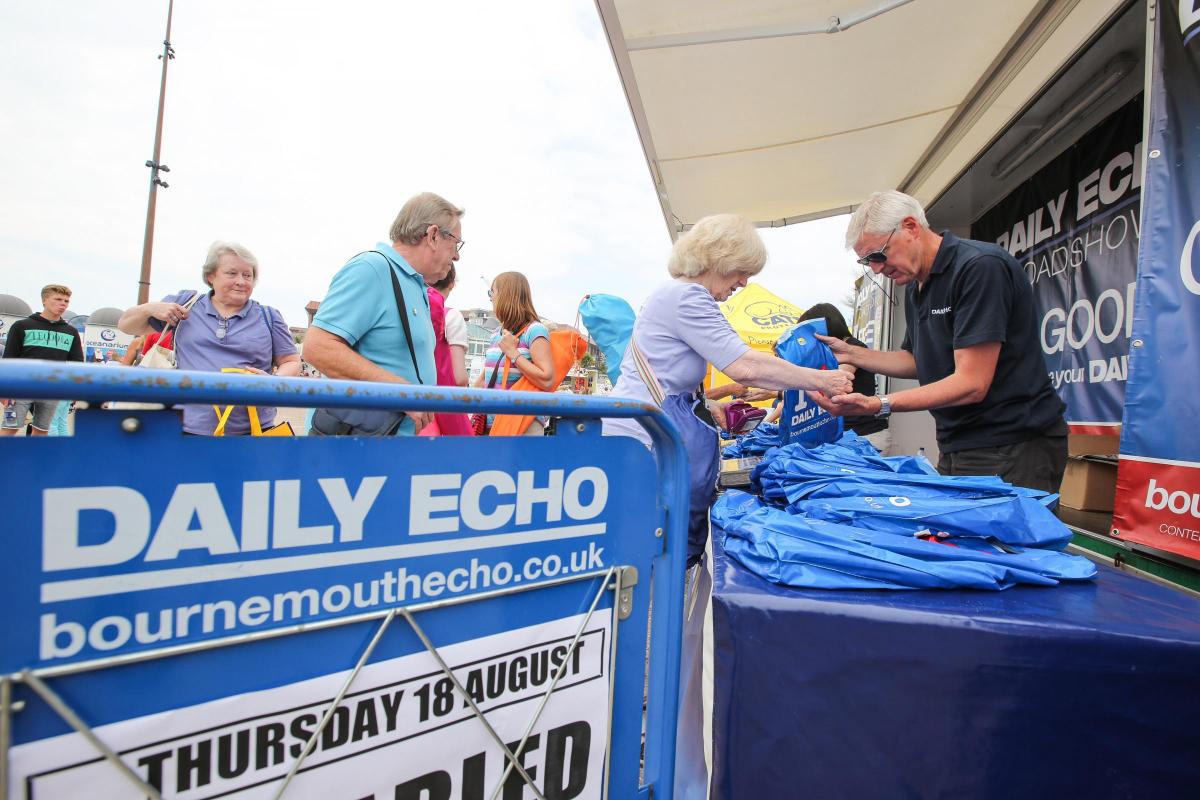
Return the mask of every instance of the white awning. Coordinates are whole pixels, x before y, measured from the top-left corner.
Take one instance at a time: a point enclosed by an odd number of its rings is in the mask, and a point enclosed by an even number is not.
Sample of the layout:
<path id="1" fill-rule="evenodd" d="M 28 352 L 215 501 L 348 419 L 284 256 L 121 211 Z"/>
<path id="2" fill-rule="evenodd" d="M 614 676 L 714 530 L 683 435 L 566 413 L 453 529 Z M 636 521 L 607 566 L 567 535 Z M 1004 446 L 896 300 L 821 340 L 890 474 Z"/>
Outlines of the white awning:
<path id="1" fill-rule="evenodd" d="M 1121 0 L 806 0 L 596 0 L 672 236 L 707 213 L 740 212 L 764 226 L 776 226 L 848 212 L 873 190 L 898 187 L 928 204 L 939 196 L 1125 2 Z"/>

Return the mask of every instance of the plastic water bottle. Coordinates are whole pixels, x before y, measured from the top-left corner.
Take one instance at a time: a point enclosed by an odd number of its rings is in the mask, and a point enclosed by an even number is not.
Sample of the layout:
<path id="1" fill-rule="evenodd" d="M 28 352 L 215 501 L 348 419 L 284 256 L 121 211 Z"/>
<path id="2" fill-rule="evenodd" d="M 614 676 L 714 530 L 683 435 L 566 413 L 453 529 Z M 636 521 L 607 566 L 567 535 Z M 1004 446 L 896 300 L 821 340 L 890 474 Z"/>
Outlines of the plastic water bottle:
<path id="1" fill-rule="evenodd" d="M 923 447 L 919 447 L 918 452 L 918 456 L 922 458 L 927 460 L 925 448 Z"/>
<path id="2" fill-rule="evenodd" d="M 4 411 L 4 423 L 6 427 L 15 427 L 16 423 L 16 412 L 15 407 L 11 404 L 6 404 Z"/>

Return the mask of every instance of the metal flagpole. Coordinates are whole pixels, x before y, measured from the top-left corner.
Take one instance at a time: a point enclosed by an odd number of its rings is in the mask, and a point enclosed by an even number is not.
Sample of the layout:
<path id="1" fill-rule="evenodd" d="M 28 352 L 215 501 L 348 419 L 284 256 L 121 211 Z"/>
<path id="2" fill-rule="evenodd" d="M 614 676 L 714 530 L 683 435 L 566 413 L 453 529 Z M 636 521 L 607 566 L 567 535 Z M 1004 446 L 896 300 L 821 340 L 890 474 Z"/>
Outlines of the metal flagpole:
<path id="1" fill-rule="evenodd" d="M 173 12 L 173 0 L 169 0 L 167 25 L 163 46 L 163 53 L 158 57 L 162 62 L 162 68 L 156 127 L 152 159 L 144 164 L 151 169 L 148 204 L 137 303 L 142 304 L 148 302 L 149 292 L 157 191 L 158 187 L 168 188 L 168 184 L 159 177 L 160 172 L 169 172 L 169 168 L 159 162 L 161 147 L 168 65 L 169 61 L 175 58 L 174 51 L 170 43 L 170 35 Z"/>

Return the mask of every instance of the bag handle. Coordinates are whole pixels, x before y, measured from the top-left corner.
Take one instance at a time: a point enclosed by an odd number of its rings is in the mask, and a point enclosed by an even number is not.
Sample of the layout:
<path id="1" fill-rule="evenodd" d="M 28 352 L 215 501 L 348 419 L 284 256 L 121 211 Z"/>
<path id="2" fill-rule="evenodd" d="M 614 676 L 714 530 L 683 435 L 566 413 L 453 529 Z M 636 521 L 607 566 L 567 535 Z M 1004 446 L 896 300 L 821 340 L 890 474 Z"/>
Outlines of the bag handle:
<path id="1" fill-rule="evenodd" d="M 177 322 L 168 324 L 160 331 L 159 343 L 165 338 L 172 328 L 176 328 L 176 333 L 178 333 L 178 329 L 183 320 L 182 319 Z M 185 311 L 189 311 L 195 305 L 202 293 L 198 290 L 193 293 L 191 298 L 181 306 Z M 175 350 L 174 346 L 172 346 L 171 350 Z"/>
<path id="2" fill-rule="evenodd" d="M 213 408 L 218 420 L 217 424 L 212 435 L 216 437 L 224 436 L 225 427 L 235 407 L 231 405 L 221 407 L 214 404 Z M 252 436 L 263 436 L 263 431 L 256 406 L 246 406 Z M 233 368 L 222 368 L 221 373 L 227 373 L 255 374 L 243 368 L 231 367 Z"/>
<path id="3" fill-rule="evenodd" d="M 661 384 L 649 362 L 638 346 L 635 340 L 631 338 L 630 343 L 634 361 L 638 371 L 652 398 L 659 407 L 663 407 L 666 396 Z"/>
<path id="4" fill-rule="evenodd" d="M 269 341 L 271 349 L 271 357 L 268 366 L 268 372 L 272 372 L 274 368 L 275 349 L 274 344 L 274 332 L 272 326 L 273 320 L 273 316 L 265 305 L 260 304 L 260 310 L 262 313 L 268 332 Z"/>
<path id="5" fill-rule="evenodd" d="M 501 359 L 504 365 L 504 387 L 507 388 L 508 384 L 508 377 L 510 373 L 510 367 L 515 365 L 508 358 L 508 357 L 502 354 Z M 500 362 L 498 362 L 493 370 L 492 376 L 486 388 L 490 389 L 494 388 L 500 367 Z M 530 322 L 516 335 L 518 342 L 528 329 L 532 326 L 533 322 Z"/>

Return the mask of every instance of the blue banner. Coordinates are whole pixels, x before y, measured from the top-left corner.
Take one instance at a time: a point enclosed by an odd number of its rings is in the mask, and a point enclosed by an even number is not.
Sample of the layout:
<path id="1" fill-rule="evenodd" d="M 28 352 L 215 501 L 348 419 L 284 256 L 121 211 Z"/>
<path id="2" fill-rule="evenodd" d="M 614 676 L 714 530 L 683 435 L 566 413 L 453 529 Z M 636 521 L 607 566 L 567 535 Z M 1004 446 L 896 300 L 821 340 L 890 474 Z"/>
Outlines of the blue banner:
<path id="1" fill-rule="evenodd" d="M 1159 4 L 1154 24 L 1144 205 L 1144 238 L 1139 257 L 1137 292 L 1114 521 L 1115 535 L 1200 559 L 1200 440 L 1194 431 L 1200 410 L 1200 282 L 1200 164 L 1200 5 L 1193 0 Z"/>
<path id="2" fill-rule="evenodd" d="M 61 664 L 365 613 L 394 605 L 436 601 L 605 569 L 613 564 L 613 532 L 630 528 L 654 503 L 654 486 L 635 476 L 655 470 L 648 450 L 630 438 L 593 436 L 587 447 L 561 447 L 551 437 L 525 444 L 507 438 L 481 442 L 453 437 L 416 443 L 425 457 L 395 461 L 392 440 L 358 439 L 354 458 L 338 457 L 347 442 L 316 439 L 195 438 L 179 442 L 164 461 L 161 437 L 179 438 L 172 414 L 150 414 L 141 435 L 113 442 L 114 414 L 83 412 L 77 436 L 60 444 L 31 439 L 10 442 L 9 463 L 41 464 L 4 492 L 10 544 L 0 572 L 12 621 L 0 634 L 0 670 Z M 119 451 L 128 469 L 78 474 L 78 458 L 63 459 L 61 469 L 43 462 L 69 445 L 73 453 Z"/>
<path id="3" fill-rule="evenodd" d="M 1127 372 L 1127 357 L 1140 227 L 1140 209 L 1142 101 L 1140 96 L 1102 122 L 979 219 L 972 226 L 972 238 L 995 242 L 1009 250 L 1022 263 L 1033 288 L 1039 319 L 1040 342 L 1052 383 L 1067 406 L 1066 416 L 1074 432 L 1093 433 L 1114 432 L 1121 418 Z"/>
<path id="4" fill-rule="evenodd" d="M 0 635 L 0 666 L 9 795 L 29 797 L 266 797 L 282 792 L 308 797 L 477 797 L 486 789 L 524 797 L 526 781 L 547 798 L 632 797 L 640 785 L 671 797 L 686 533 L 686 456 L 658 409 L 599 398 L 562 399 L 555 395 L 147 370 L 96 370 L 85 365 L 0 363 L 0 396 L 85 399 L 74 437 L 9 439 L 6 462 L 18 466 L 0 486 L 9 540 L 0 580 L 9 619 Z M 102 401 L 238 403 L 302 402 L 317 393 L 331 406 L 497 411 L 531 408 L 578 418 L 550 438 L 184 437 L 171 411 L 96 410 Z M 599 416 L 641 417 L 656 443 L 654 456 L 634 439 L 601 436 Z M 665 613 L 649 617 L 650 592 Z M 648 640 L 650 697 L 645 695 Z"/>

